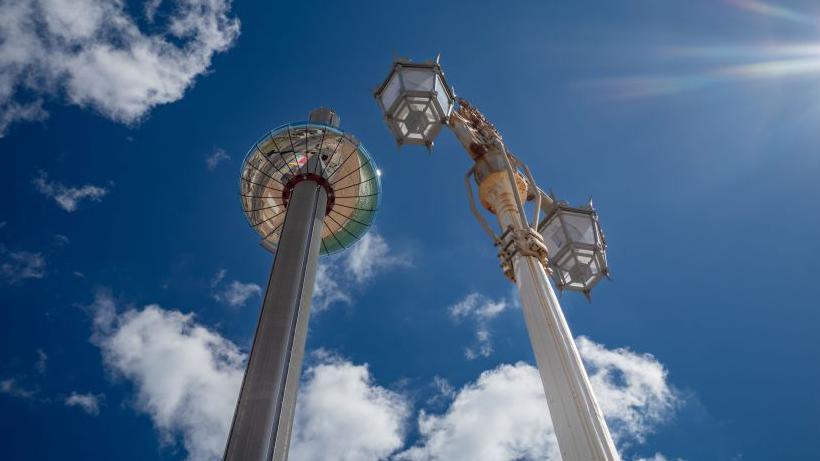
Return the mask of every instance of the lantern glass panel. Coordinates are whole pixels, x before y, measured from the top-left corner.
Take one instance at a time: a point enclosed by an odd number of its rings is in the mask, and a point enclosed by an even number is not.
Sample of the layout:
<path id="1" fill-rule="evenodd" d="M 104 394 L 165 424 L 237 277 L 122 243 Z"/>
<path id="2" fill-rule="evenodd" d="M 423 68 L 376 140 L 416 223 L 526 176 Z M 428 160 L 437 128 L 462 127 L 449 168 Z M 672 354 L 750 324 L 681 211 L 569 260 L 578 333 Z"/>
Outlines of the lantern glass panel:
<path id="1" fill-rule="evenodd" d="M 405 91 L 422 91 L 429 92 L 434 90 L 436 73 L 433 68 L 420 69 L 404 68 L 401 70 Z"/>
<path id="2" fill-rule="evenodd" d="M 448 116 L 453 103 L 450 99 L 448 91 L 445 86 L 440 76 L 436 75 L 436 85 L 435 89 L 437 93 L 436 97 L 438 101 L 440 107 L 443 113 L 441 114 L 443 118 Z"/>
<path id="3" fill-rule="evenodd" d="M 398 73 L 393 73 L 390 80 L 384 89 L 381 95 L 381 100 L 384 110 L 389 110 L 392 106 L 396 100 L 399 95 L 401 88 L 400 79 Z"/>
<path id="4" fill-rule="evenodd" d="M 542 235 L 550 255 L 557 255 L 560 250 L 566 245 L 566 236 L 561 225 L 561 221 L 557 215 L 552 217 L 552 218 L 542 232 Z"/>
<path id="5" fill-rule="evenodd" d="M 594 222 L 591 215 L 583 213 L 569 212 L 563 212 L 562 218 L 569 236 L 573 243 L 580 243 L 592 245 L 596 244 L 595 231 Z"/>

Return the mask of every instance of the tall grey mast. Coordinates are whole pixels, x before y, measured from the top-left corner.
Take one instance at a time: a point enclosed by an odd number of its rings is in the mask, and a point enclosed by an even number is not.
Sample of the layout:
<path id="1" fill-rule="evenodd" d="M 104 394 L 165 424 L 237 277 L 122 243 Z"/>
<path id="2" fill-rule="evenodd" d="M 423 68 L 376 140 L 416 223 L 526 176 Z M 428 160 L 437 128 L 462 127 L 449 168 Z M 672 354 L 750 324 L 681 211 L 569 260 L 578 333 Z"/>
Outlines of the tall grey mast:
<path id="1" fill-rule="evenodd" d="M 367 231 L 375 214 L 380 186 L 378 171 L 364 147 L 352 136 L 339 130 L 339 117 L 333 110 L 322 108 L 311 112 L 309 121 L 285 125 L 272 131 L 255 144 L 243 163 L 240 186 L 243 207 L 250 224 L 262 238 L 262 246 L 276 253 L 224 456 L 225 461 L 283 461 L 287 458 L 307 331 L 317 261 L 320 254 L 332 253 L 350 246 Z"/>

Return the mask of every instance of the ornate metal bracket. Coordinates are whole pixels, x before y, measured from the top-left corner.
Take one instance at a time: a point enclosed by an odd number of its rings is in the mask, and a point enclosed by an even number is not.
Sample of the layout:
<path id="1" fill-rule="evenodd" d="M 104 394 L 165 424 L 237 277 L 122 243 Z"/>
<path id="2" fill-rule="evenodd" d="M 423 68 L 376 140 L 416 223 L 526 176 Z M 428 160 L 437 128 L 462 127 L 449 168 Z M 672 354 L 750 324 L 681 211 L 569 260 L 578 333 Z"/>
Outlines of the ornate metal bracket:
<path id="1" fill-rule="evenodd" d="M 498 256 L 502 270 L 507 278 L 514 282 L 515 280 L 513 261 L 517 255 L 534 257 L 538 259 L 546 270 L 548 274 L 552 274 L 548 262 L 548 251 L 541 235 L 536 231 L 529 227 L 522 229 L 514 229 L 510 225 L 501 236 L 496 239 L 495 244 L 498 248 Z"/>

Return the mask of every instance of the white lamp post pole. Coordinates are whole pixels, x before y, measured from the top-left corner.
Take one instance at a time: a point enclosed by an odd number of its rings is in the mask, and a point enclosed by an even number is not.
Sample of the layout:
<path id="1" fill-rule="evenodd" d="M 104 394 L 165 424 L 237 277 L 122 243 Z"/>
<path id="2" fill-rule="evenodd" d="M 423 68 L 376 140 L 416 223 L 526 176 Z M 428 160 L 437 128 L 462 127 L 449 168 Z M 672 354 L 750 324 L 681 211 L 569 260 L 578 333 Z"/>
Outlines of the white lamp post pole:
<path id="1" fill-rule="evenodd" d="M 512 265 L 529 336 L 536 360 L 563 461 L 614 461 L 620 459 L 594 395 L 571 333 L 542 263 L 537 256 L 523 255 L 519 253 L 512 257 Z M 521 220 L 516 198 L 526 196 L 526 183 L 515 181 L 521 189 L 514 191 L 506 172 L 494 172 L 482 180 L 478 187 L 481 201 L 491 206 L 502 229 L 527 232 L 529 225 Z"/>
<path id="2" fill-rule="evenodd" d="M 517 284 L 528 332 L 538 367 L 563 461 L 616 461 L 620 459 L 595 397 L 572 335 L 549 280 L 547 269 L 551 270 L 559 288 L 580 291 L 588 296 L 590 290 L 607 272 L 604 240 L 593 207 L 572 208 L 563 203 L 556 203 L 538 188 L 527 167 L 510 154 L 497 130 L 480 112 L 461 99 L 459 108 L 455 110 L 455 96 L 446 82 L 438 61 L 416 64 L 404 59 L 395 62 L 390 74 L 374 95 L 398 144 L 421 144 L 430 148 L 441 127 L 446 126 L 452 130 L 474 162 L 465 180 L 470 193 L 470 207 L 498 249 L 503 273 Z M 478 183 L 480 203 L 497 218 L 502 234 L 497 235 L 476 208 L 473 198 L 471 179 Z M 524 200 L 535 200 L 535 212 L 531 224 L 524 211 Z M 542 205 L 547 214 L 544 223 L 538 223 Z M 524 169 L 526 176 L 519 171 L 519 167 Z"/>

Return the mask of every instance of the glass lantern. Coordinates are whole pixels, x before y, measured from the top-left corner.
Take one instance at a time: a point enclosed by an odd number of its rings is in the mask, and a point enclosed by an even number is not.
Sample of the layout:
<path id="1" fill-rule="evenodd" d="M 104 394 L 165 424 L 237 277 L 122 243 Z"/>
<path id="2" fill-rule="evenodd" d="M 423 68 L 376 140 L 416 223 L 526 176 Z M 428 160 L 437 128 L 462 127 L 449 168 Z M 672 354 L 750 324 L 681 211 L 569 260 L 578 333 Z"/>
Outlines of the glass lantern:
<path id="1" fill-rule="evenodd" d="M 538 229 L 547 247 L 553 280 L 560 291 L 567 290 L 583 292 L 587 296 L 592 288 L 604 277 L 609 277 L 606 255 L 606 242 L 598 221 L 597 215 L 591 203 L 579 208 L 570 207 L 564 202 L 560 202 L 540 224 Z"/>
<path id="2" fill-rule="evenodd" d="M 404 59 L 399 59 L 394 64 L 389 77 L 375 90 L 374 95 L 398 144 L 419 144 L 431 147 L 442 126 L 446 124 L 455 103 L 455 96 L 446 82 L 438 60 L 421 63 L 414 63 Z"/>

